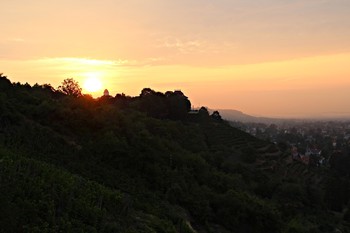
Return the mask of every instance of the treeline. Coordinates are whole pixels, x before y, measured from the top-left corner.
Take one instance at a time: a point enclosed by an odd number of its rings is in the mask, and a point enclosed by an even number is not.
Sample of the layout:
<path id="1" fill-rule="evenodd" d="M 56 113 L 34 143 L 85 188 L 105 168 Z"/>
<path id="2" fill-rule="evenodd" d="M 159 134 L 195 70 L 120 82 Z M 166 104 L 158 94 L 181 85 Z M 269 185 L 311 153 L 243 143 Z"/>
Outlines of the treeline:
<path id="1" fill-rule="evenodd" d="M 0 194 L 0 232 L 209 232 L 331 232 L 338 229 L 344 232 L 349 231 L 349 214 L 346 210 L 347 202 L 343 200 L 341 209 L 346 211 L 334 214 L 328 205 L 327 186 L 322 180 L 328 173 L 309 172 L 306 178 L 285 173 L 289 168 L 286 162 L 288 151 L 281 151 L 274 144 L 260 140 L 228 125 L 217 112 L 210 114 L 204 107 L 197 111 L 191 111 L 191 103 L 181 91 L 161 93 L 145 88 L 137 98 L 119 94 L 114 97 L 106 96 L 96 99 L 78 92 L 65 91 L 61 88 L 56 89 L 49 85 L 34 85 L 11 83 L 6 77 L 0 76 L 0 185 L 3 190 Z"/>

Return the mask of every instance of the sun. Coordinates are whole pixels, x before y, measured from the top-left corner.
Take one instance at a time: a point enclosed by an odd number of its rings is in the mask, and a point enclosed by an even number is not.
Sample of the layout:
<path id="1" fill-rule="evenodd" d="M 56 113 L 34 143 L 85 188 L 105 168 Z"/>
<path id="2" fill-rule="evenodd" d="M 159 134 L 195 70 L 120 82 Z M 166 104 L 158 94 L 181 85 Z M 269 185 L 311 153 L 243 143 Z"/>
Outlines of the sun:
<path id="1" fill-rule="evenodd" d="M 84 85 L 84 89 L 89 92 L 91 93 L 92 92 L 96 92 L 101 90 L 102 88 L 102 84 L 101 80 L 97 77 L 89 77 L 85 80 Z"/>

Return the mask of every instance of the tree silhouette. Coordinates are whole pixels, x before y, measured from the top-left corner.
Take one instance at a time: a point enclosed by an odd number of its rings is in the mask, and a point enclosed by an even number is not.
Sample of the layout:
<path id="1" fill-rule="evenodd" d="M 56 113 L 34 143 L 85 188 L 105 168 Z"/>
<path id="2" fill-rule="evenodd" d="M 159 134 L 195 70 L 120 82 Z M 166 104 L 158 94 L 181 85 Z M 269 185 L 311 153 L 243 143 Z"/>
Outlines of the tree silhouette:
<path id="1" fill-rule="evenodd" d="M 212 118 L 218 121 L 222 121 L 222 118 L 219 112 L 218 111 L 214 111 L 211 115 Z"/>
<path id="2" fill-rule="evenodd" d="M 0 90 L 3 91 L 11 88 L 12 86 L 11 81 L 6 77 L 8 76 L 4 76 L 3 73 L 0 73 Z"/>
<path id="3" fill-rule="evenodd" d="M 63 81 L 61 86 L 58 87 L 58 91 L 62 92 L 64 94 L 71 96 L 77 97 L 82 96 L 82 89 L 79 85 L 79 83 L 72 78 L 68 78 Z"/>

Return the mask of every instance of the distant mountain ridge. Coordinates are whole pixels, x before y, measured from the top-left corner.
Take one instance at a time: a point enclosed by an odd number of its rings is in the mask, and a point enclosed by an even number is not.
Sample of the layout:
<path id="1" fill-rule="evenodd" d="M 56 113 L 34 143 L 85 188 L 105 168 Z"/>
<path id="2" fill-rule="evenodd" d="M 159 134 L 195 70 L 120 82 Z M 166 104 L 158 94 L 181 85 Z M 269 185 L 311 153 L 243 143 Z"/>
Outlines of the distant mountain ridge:
<path id="1" fill-rule="evenodd" d="M 250 122 L 258 123 L 273 124 L 284 123 L 288 121 L 326 121 L 337 120 L 335 121 L 349 120 L 350 118 L 346 113 L 332 116 L 330 114 L 326 114 L 318 116 L 319 117 L 314 116 L 304 117 L 290 117 L 286 118 L 270 117 L 262 117 L 254 116 L 250 115 L 238 110 L 230 109 L 217 109 L 220 113 L 223 119 L 230 121 L 236 121 L 244 123 L 252 123 Z"/>
<path id="2" fill-rule="evenodd" d="M 246 114 L 238 110 L 230 109 L 219 109 L 216 111 L 219 111 L 223 119 L 230 121 L 237 121 L 245 123 L 249 122 L 262 123 L 268 124 L 286 121 L 286 119 L 275 118 L 263 117 L 258 117 Z"/>

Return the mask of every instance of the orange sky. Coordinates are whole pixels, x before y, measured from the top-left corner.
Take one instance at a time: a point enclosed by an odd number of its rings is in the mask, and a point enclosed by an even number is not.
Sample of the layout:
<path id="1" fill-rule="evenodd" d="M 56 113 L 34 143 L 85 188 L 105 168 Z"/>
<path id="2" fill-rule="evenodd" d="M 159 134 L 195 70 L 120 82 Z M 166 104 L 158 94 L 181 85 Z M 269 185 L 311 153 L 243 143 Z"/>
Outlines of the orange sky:
<path id="1" fill-rule="evenodd" d="M 0 70 L 13 81 L 36 83 L 49 83 L 57 87 L 64 78 L 72 77 L 83 84 L 87 77 L 97 77 L 102 80 L 104 88 L 108 88 L 112 95 L 122 92 L 131 95 L 138 95 L 143 87 L 149 87 L 162 91 L 180 89 L 190 98 L 194 106 L 207 106 L 211 108 L 227 108 L 240 110 L 250 114 L 269 116 L 313 117 L 318 116 L 350 116 L 350 1 L 346 0 L 216 0 L 127 0 L 63 0 L 59 1 L 49 0 L 44 1 L 26 0 L 1 0 L 0 26 L 1 30 L 0 47 Z"/>

